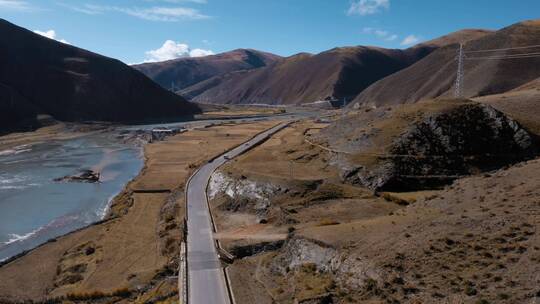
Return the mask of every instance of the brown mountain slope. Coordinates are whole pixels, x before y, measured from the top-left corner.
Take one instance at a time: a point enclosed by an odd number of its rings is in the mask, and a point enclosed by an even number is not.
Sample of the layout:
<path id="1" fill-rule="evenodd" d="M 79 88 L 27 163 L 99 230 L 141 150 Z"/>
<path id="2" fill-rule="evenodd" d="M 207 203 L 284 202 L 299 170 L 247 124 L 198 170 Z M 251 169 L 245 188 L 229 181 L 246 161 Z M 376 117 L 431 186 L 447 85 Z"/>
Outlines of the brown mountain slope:
<path id="1" fill-rule="evenodd" d="M 36 114 L 49 114 L 60 120 L 69 121 L 94 120 L 120 122 L 134 122 L 160 119 L 170 119 L 193 114 L 199 111 L 197 106 L 187 102 L 182 98 L 163 89 L 142 74 L 117 60 L 112 59 L 40 36 L 22 28 L 0 19 L 0 133 L 16 129 L 34 127 Z"/>
<path id="2" fill-rule="evenodd" d="M 323 100 L 344 99 L 351 100 L 360 92 L 374 82 L 406 67 L 427 55 L 442 45 L 452 42 L 460 37 L 476 37 L 486 34 L 483 30 L 464 30 L 406 50 L 391 50 L 373 47 L 349 47 L 333 49 L 316 55 L 306 54 L 299 54 L 285 59 L 273 65 L 259 69 L 228 74 L 212 78 L 181 91 L 182 95 L 197 102 L 230 103 L 300 104 Z"/>
<path id="3" fill-rule="evenodd" d="M 508 50 L 504 50 L 493 52 L 478 52 L 484 50 L 503 49 L 526 46 L 540 45 L 540 21 L 529 21 L 510 26 L 481 38 L 469 41 L 463 46 L 468 58 L 465 62 L 464 97 L 473 97 L 506 92 L 533 80 L 540 76 L 540 57 L 513 59 L 477 59 L 481 57 L 493 57 L 534 52 L 538 52 L 539 48 Z M 453 93 L 457 67 L 456 59 L 459 45 L 454 44 L 442 48 L 434 52 L 422 60 L 403 70 L 377 82 L 364 91 L 355 99 L 354 104 L 360 104 L 375 105 L 409 103 L 424 99 L 442 96 L 449 96 Z"/>
<path id="4" fill-rule="evenodd" d="M 261 67 L 269 65 L 281 59 L 281 57 L 273 54 L 249 49 L 239 49 L 216 55 L 194 58 L 182 58 L 168 61 L 136 65 L 132 66 L 145 74 L 163 87 L 169 89 L 173 84 L 176 89 L 180 90 L 212 77 L 240 70 L 247 70 Z"/>
<path id="5" fill-rule="evenodd" d="M 422 46 L 431 46 L 442 47 L 453 44 L 478 39 L 483 37 L 488 34 L 492 33 L 494 32 L 490 30 L 478 29 L 464 29 L 427 41 L 419 44 L 415 47 Z"/>
<path id="6" fill-rule="evenodd" d="M 371 47 L 347 47 L 333 49 L 316 55 L 304 54 L 295 55 L 266 68 L 227 74 L 220 77 L 212 78 L 180 92 L 184 96 L 198 102 L 207 102 L 231 104 L 236 103 L 298 104 L 327 99 L 353 98 L 359 91 L 375 81 L 407 66 L 417 60 L 426 49 L 408 52 L 399 50 L 388 50 Z"/>

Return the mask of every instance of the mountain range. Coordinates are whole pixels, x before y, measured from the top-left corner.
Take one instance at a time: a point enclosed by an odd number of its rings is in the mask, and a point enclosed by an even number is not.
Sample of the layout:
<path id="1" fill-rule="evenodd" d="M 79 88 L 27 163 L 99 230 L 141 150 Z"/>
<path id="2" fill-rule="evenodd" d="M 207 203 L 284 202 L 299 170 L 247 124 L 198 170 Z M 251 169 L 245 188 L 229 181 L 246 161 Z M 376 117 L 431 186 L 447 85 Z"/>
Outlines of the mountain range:
<path id="1" fill-rule="evenodd" d="M 142 72 L 166 89 L 172 89 L 181 90 L 195 84 L 215 76 L 241 70 L 248 70 L 267 66 L 279 61 L 282 57 L 272 54 L 255 50 L 247 49 L 239 49 L 216 55 L 201 57 L 185 57 L 167 61 L 152 63 L 147 63 L 131 66 Z"/>
<path id="2" fill-rule="evenodd" d="M 16 130 L 28 130 L 38 126 L 37 118 L 38 114 L 46 114 L 62 121 L 103 121 L 133 123 L 138 122 L 171 120 L 192 115 L 200 111 L 197 105 L 188 102 L 178 95 L 163 89 L 140 72 L 117 60 L 102 56 L 76 47 L 43 37 L 30 31 L 0 19 L 0 133 Z"/>
<path id="3" fill-rule="evenodd" d="M 389 49 L 367 46 L 339 47 L 317 54 L 302 53 L 285 57 L 251 49 L 239 49 L 221 54 L 195 58 L 181 58 L 169 61 L 128 66 L 119 61 L 44 37 L 0 19 L 0 133 L 38 127 L 38 114 L 47 114 L 60 121 L 104 121 L 130 123 L 173 120 L 200 112 L 200 107 L 195 103 L 298 105 L 322 101 L 332 102 L 334 106 L 349 103 L 359 106 L 376 106 L 419 102 L 419 100 L 453 96 L 459 46 L 463 45 L 464 59 L 463 97 L 471 98 L 502 93 L 533 85 L 540 76 L 540 57 L 531 56 L 540 44 L 540 20 L 526 21 L 495 31 L 472 29 L 461 30 L 405 49 Z"/>
<path id="4" fill-rule="evenodd" d="M 336 101 L 350 101 L 371 84 L 417 62 L 436 50 L 447 45 L 479 38 L 491 32 L 483 30 L 462 30 L 425 43 L 420 44 L 404 50 L 361 46 L 336 48 L 317 54 L 302 53 L 285 58 L 271 57 L 266 53 L 256 52 L 258 61 L 265 64 L 245 66 L 233 65 L 241 69 L 214 69 L 215 63 L 225 58 L 238 58 L 237 54 L 241 51 L 254 53 L 254 50 L 238 50 L 218 55 L 192 59 L 181 59 L 159 63 L 151 63 L 135 67 L 165 87 L 179 78 L 178 93 L 190 100 L 203 103 L 238 104 L 305 104 L 323 100 Z M 187 66 L 193 66 L 196 72 L 200 70 L 217 72 L 213 77 L 209 77 L 190 86 L 185 85 L 193 82 L 192 71 L 186 72 L 181 76 L 170 78 L 173 71 L 185 70 Z"/>

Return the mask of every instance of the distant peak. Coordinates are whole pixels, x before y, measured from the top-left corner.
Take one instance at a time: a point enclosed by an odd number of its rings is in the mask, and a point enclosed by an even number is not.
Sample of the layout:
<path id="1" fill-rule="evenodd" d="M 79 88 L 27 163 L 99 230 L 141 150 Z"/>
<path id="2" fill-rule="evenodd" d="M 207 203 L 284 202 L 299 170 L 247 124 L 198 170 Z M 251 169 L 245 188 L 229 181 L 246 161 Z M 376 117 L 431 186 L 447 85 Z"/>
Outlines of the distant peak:
<path id="1" fill-rule="evenodd" d="M 468 41 L 477 39 L 494 32 L 493 30 L 481 29 L 462 29 L 440 37 L 418 44 L 412 48 L 427 46 L 432 46 L 441 47 L 457 43 L 463 43 Z"/>

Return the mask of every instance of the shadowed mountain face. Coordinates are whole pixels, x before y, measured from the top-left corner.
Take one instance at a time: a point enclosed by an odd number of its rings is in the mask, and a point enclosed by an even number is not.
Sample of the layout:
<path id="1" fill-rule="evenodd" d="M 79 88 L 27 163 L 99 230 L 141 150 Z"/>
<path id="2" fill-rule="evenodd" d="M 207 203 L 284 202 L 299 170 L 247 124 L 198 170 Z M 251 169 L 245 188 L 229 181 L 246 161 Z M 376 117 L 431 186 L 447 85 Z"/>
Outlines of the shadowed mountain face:
<path id="1" fill-rule="evenodd" d="M 59 120 L 68 121 L 82 121 L 89 120 L 119 122 L 135 122 L 168 120 L 191 115 L 199 111 L 197 106 L 172 93 L 165 90 L 142 74 L 117 60 L 112 59 L 46 38 L 0 19 L 0 133 L 18 129 L 30 129 L 37 126 L 36 114 L 48 114 Z"/>
<path id="2" fill-rule="evenodd" d="M 540 45 L 540 20 L 520 23 L 489 34 L 481 38 L 468 41 L 464 45 L 466 57 L 464 67 L 465 73 L 463 90 L 465 97 L 475 97 L 506 92 L 521 86 L 540 77 L 540 57 L 505 59 L 498 59 L 508 55 L 528 53 L 537 53 L 540 48 L 507 50 L 511 48 L 536 45 Z M 453 44 L 439 49 L 410 67 L 377 82 L 365 90 L 355 99 L 354 104 L 367 105 L 377 105 L 411 103 L 421 100 L 443 96 L 447 97 L 453 94 L 457 68 L 457 57 L 459 45 Z M 499 51 L 487 52 L 481 52 L 482 50 L 503 49 Z"/>
<path id="3" fill-rule="evenodd" d="M 373 47 L 347 47 L 333 49 L 316 55 L 306 54 L 299 54 L 282 60 L 272 65 L 263 68 L 247 71 L 241 71 L 214 77 L 187 88 L 179 92 L 183 96 L 197 102 L 231 104 L 243 103 L 286 104 L 302 104 L 325 100 L 351 101 L 364 89 L 376 81 L 405 68 L 428 55 L 434 50 L 461 37 L 465 39 L 485 34 L 485 31 L 469 30 L 452 34 L 448 36 L 422 44 L 406 50 L 392 50 Z"/>
<path id="4" fill-rule="evenodd" d="M 180 90 L 212 77 L 235 71 L 253 69 L 269 65 L 281 59 L 281 57 L 273 54 L 247 49 L 239 49 L 232 51 L 216 55 L 194 58 L 183 58 L 161 62 L 153 63 L 147 63 L 133 66 L 163 87 L 169 89 L 173 84 L 175 89 Z"/>

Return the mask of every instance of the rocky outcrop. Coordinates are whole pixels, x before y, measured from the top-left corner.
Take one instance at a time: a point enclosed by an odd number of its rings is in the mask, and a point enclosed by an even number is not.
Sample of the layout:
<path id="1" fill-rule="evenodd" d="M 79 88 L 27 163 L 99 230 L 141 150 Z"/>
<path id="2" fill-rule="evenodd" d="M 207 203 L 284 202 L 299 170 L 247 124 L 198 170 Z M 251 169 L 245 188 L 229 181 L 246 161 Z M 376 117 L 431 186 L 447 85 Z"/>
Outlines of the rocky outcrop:
<path id="1" fill-rule="evenodd" d="M 269 271 L 278 276 L 287 276 L 291 277 L 294 272 L 302 272 L 306 267 L 313 268 L 314 272 L 320 275 L 330 275 L 338 287 L 343 290 L 355 290 L 362 289 L 374 281 L 381 280 L 384 276 L 384 272 L 369 261 L 356 254 L 346 253 L 338 249 L 318 241 L 299 237 L 293 237 L 286 242 L 270 265 Z"/>
<path id="2" fill-rule="evenodd" d="M 338 263 L 339 262 L 337 250 L 323 243 L 303 238 L 291 238 L 282 249 L 279 255 L 273 260 L 271 271 L 278 273 L 285 274 L 302 266 L 308 264 L 315 265 L 318 271 L 327 272 L 337 269 Z"/>
<path id="3" fill-rule="evenodd" d="M 99 183 L 100 179 L 100 174 L 99 172 L 95 172 L 91 170 L 84 170 L 79 173 L 74 175 L 70 175 L 59 178 L 54 179 L 55 182 L 72 182 L 91 183 Z"/>
<path id="4" fill-rule="evenodd" d="M 208 193 L 209 199 L 213 199 L 220 195 L 224 195 L 224 201 L 219 207 L 225 210 L 235 212 L 242 211 L 246 211 L 255 213 L 262 216 L 268 211 L 271 203 L 270 198 L 280 191 L 280 187 L 272 184 L 254 181 L 245 178 L 235 179 L 219 171 L 213 174 L 209 182 Z"/>
<path id="5" fill-rule="evenodd" d="M 428 116 L 421 121 L 413 124 L 393 141 L 386 156 L 380 156 L 376 166 L 356 166 L 343 171 L 342 177 L 350 182 L 364 185 L 376 191 L 421 189 L 435 187 L 446 184 L 461 176 L 492 170 L 530 158 L 537 154 L 537 146 L 535 138 L 511 118 L 489 106 L 475 103 L 465 103 L 448 111 Z"/>

